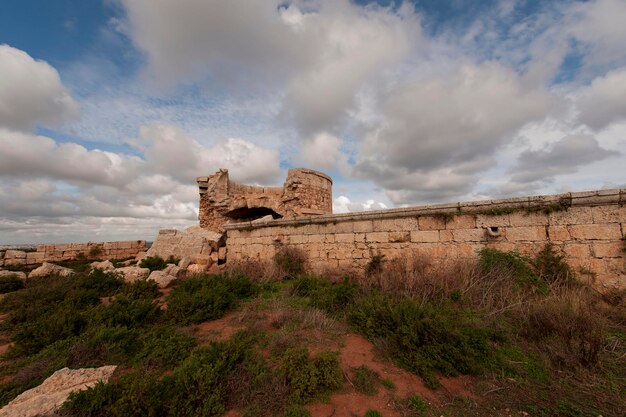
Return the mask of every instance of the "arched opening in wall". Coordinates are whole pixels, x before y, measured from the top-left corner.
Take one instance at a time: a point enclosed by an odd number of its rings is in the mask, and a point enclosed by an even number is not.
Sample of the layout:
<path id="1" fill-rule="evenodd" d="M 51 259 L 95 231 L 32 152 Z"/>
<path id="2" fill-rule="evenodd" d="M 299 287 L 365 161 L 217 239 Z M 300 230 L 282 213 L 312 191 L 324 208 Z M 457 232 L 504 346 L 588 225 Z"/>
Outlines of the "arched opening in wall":
<path id="1" fill-rule="evenodd" d="M 234 220 L 243 222 L 244 221 L 250 221 L 258 219 L 266 216 L 271 215 L 273 219 L 283 218 L 283 216 L 279 214 L 270 208 L 264 207 L 243 207 L 232 210 L 225 214 L 225 216 Z"/>

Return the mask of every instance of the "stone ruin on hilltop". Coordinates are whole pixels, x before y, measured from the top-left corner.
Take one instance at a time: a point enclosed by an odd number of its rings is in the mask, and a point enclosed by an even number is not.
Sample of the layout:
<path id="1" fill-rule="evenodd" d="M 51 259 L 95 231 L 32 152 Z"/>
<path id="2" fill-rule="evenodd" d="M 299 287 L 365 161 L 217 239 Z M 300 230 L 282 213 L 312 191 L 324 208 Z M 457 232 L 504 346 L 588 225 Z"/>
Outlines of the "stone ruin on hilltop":
<path id="1" fill-rule="evenodd" d="M 276 219 L 294 219 L 332 213 L 332 179 L 323 173 L 308 169 L 298 168 L 289 170 L 287 178 L 282 187 L 268 187 L 245 185 L 229 180 L 228 169 L 221 169 L 213 175 L 196 178 L 199 187 L 200 201 L 199 218 L 200 226 L 191 227 L 183 231 L 173 230 L 161 230 L 152 246 L 147 252 L 147 256 L 159 256 L 166 259 L 170 256 L 181 259 L 186 258 L 193 264 L 196 272 L 201 272 L 215 265 L 223 265 L 226 261 L 226 239 L 225 226 L 246 222 L 246 224 L 260 224 Z"/>
<path id="2" fill-rule="evenodd" d="M 197 177 L 200 195 L 199 221 L 202 228 L 223 232 L 223 224 L 257 220 L 262 218 L 271 219 L 281 218 L 290 219 L 305 216 L 332 214 L 332 179 L 323 173 L 308 169 L 298 168 L 289 170 L 286 181 L 282 187 L 265 187 L 244 185 L 231 181 L 227 169 L 221 169 L 213 175 L 206 177 Z"/>

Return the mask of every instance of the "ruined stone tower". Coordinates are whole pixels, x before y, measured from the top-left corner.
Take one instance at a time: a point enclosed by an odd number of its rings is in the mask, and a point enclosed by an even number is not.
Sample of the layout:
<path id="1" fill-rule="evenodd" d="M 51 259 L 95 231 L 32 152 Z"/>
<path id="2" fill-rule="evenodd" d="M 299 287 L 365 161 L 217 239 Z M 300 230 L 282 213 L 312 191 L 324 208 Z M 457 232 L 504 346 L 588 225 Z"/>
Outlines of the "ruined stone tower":
<path id="1" fill-rule="evenodd" d="M 264 187 L 243 185 L 229 180 L 228 169 L 222 169 L 210 176 L 197 178 L 200 195 L 199 219 L 201 227 L 216 231 L 223 231 L 223 224 L 254 220 L 269 215 L 275 218 L 291 218 L 332 213 L 332 178 L 320 172 L 308 169 L 297 168 L 288 170 L 287 179 L 282 187 Z"/>

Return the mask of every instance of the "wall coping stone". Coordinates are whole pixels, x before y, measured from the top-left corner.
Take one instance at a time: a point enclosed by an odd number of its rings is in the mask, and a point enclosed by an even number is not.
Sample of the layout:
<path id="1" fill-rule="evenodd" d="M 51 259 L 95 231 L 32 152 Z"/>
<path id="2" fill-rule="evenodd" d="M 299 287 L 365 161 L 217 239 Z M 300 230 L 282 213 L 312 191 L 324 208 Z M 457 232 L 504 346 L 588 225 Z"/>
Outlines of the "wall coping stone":
<path id="1" fill-rule="evenodd" d="M 479 214 L 491 209 L 503 208 L 524 209 L 548 206 L 557 203 L 562 204 L 566 207 L 588 207 L 606 205 L 626 205 L 626 189 L 607 189 L 594 191 L 570 192 L 561 194 L 537 196 L 519 197 L 500 199 L 428 205 L 371 211 L 299 217 L 294 219 L 276 219 L 265 222 L 254 223 L 250 222 L 230 223 L 223 226 L 227 230 L 257 229 L 267 227 L 300 226 L 311 224 L 322 224 L 338 222 L 414 217 L 423 215 L 450 214 L 460 215 L 465 214 Z"/>

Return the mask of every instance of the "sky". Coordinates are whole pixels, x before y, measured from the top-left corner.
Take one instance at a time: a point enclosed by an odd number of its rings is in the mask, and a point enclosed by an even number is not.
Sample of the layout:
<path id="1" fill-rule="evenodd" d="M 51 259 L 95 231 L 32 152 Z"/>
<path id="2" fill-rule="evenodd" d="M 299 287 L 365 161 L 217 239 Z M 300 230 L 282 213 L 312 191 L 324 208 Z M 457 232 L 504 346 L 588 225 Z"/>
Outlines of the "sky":
<path id="1" fill-rule="evenodd" d="M 197 225 L 198 193 L 195 178 L 228 167 L 232 180 L 250 184 L 281 185 L 290 167 L 319 169 L 333 177 L 334 212 L 343 212 L 450 202 L 626 187 L 626 0 L 379 0 L 5 0 L 0 15 L 0 244 L 153 239 L 158 229 Z"/>

